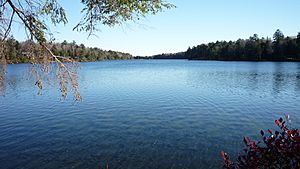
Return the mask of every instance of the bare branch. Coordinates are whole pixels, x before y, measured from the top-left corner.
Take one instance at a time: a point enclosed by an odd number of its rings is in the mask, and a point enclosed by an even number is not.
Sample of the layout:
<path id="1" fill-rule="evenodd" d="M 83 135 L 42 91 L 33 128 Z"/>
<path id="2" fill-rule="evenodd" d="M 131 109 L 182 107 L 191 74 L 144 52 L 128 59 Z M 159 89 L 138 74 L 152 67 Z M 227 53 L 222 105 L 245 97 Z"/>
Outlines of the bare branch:
<path id="1" fill-rule="evenodd" d="M 11 30 L 11 27 L 13 20 L 15 12 L 16 11 L 13 11 L 11 16 L 10 19 L 8 26 L 6 29 L 6 30 L 3 36 L 2 41 L 4 41 L 8 36 Z"/>

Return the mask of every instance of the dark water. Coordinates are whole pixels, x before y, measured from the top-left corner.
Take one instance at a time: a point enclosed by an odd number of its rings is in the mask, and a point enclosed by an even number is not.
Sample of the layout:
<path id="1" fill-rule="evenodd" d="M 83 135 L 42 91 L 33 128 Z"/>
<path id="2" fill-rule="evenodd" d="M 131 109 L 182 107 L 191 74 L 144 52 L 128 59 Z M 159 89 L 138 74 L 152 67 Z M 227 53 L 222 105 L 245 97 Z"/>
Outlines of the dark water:
<path id="1" fill-rule="evenodd" d="M 110 169 L 123 168 L 133 169 L 138 168 L 148 169 L 219 168 L 222 164 L 219 152 L 223 149 L 235 156 L 242 146 L 242 139 L 245 135 L 258 138 L 260 129 L 274 128 L 273 121 L 284 113 L 290 113 L 294 126 L 300 125 L 300 63 L 244 62 L 188 61 L 180 60 L 141 60 L 139 61 L 112 61 L 93 63 L 82 63 L 80 71 L 80 90 L 84 100 L 80 103 L 74 103 L 71 97 L 64 101 L 60 100 L 58 88 L 54 86 L 46 86 L 42 96 L 38 96 L 33 80 L 27 80 L 23 74 L 27 69 L 28 65 L 9 65 L 8 85 L 5 97 L 0 97 L 0 168 L 6 169 L 37 168 L 49 169 L 66 168 L 104 168 L 107 162 Z"/>

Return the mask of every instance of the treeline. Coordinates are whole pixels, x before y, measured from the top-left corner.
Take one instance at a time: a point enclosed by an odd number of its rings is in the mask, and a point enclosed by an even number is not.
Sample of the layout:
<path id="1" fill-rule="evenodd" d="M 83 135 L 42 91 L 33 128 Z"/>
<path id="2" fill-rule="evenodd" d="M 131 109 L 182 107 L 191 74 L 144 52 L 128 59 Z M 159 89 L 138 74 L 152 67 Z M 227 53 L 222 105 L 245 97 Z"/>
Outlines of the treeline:
<path id="1" fill-rule="evenodd" d="M 279 29 L 273 34 L 273 39 L 267 38 L 259 38 L 257 34 L 255 34 L 248 39 L 239 39 L 236 41 L 218 41 L 211 43 L 198 45 L 188 49 L 186 52 L 181 53 L 157 55 L 150 57 L 156 59 L 174 59 L 181 58 L 193 60 L 220 60 L 253 61 L 300 61 L 300 31 L 296 37 L 285 37 L 283 33 Z"/>
<path id="2" fill-rule="evenodd" d="M 75 41 L 68 43 L 66 40 L 61 43 L 52 43 L 46 44 L 49 48 L 55 55 L 60 56 L 71 58 L 77 61 L 88 61 L 111 60 L 123 60 L 132 59 L 132 55 L 127 53 L 118 52 L 109 50 L 108 51 L 104 50 L 94 47 L 95 48 L 87 47 L 83 44 L 77 45 Z M 31 57 L 29 57 L 33 55 L 38 56 L 42 54 L 42 48 L 40 45 L 29 40 L 28 41 L 20 42 L 15 39 L 11 37 L 4 41 L 4 48 L 5 48 L 4 52 L 6 59 L 8 63 L 26 63 L 30 62 Z"/>
<path id="3" fill-rule="evenodd" d="M 153 59 L 184 59 L 186 58 L 185 53 L 186 52 L 178 52 L 180 53 L 176 53 L 172 54 L 174 53 L 169 53 L 165 54 L 164 52 L 164 54 L 156 55 L 152 56 Z"/>

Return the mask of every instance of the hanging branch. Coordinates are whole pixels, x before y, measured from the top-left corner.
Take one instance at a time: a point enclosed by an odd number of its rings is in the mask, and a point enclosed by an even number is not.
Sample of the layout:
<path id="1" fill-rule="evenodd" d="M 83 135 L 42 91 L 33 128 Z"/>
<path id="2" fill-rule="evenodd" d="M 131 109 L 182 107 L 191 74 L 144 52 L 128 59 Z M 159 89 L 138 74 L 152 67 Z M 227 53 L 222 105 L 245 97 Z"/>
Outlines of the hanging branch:
<path id="1" fill-rule="evenodd" d="M 75 62 L 74 61 L 62 56 L 57 56 L 47 47 L 46 42 L 46 41 L 43 29 L 46 29 L 44 25 L 36 18 L 32 15 L 27 15 L 21 10 L 15 6 L 11 0 L 7 0 L 8 5 L 9 4 L 13 11 L 13 13 L 12 17 L 13 17 L 15 13 L 23 23 L 30 33 L 37 41 L 47 52 L 54 60 L 57 64 L 57 66 L 59 70 L 59 72 L 63 72 L 68 76 L 61 76 L 58 74 L 59 77 L 62 95 L 64 97 L 66 96 L 66 92 L 65 92 L 67 88 L 66 83 L 62 83 L 62 81 L 69 81 L 71 86 L 74 93 L 74 96 L 76 101 L 80 101 L 81 99 L 80 92 L 79 94 L 78 88 L 77 77 L 76 73 L 71 72 L 67 67 L 62 61 L 63 60 L 71 62 Z M 37 80 L 36 84 L 41 91 L 42 88 L 42 82 L 41 77 L 37 75 Z M 60 78 L 63 77 L 64 79 Z"/>

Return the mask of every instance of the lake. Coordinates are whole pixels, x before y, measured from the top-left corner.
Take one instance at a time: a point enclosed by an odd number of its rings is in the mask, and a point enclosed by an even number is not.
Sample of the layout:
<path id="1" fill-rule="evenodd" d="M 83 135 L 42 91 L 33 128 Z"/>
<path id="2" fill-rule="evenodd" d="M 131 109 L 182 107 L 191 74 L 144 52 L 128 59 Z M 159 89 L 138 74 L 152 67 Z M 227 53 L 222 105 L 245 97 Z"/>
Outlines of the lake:
<path id="1" fill-rule="evenodd" d="M 37 89 L 33 80 L 27 80 L 27 72 L 29 65 L 25 64 L 13 65 L 8 65 L 7 84 L 5 96 L 0 96 L 0 168 L 7 169 L 33 169 L 37 168 L 50 169 L 58 168 L 63 169 L 77 168 L 104 169 L 107 163 L 110 169 L 155 169 L 171 169 L 218 168 L 222 166 L 220 151 L 225 150 L 234 158 L 241 149 L 243 136 L 249 136 L 253 138 L 260 138 L 259 130 L 264 129 L 275 129 L 274 120 L 286 113 L 290 115 L 294 127 L 299 127 L 300 121 L 300 63 L 278 62 L 231 62 L 209 61 L 165 60 L 132 60 L 128 61 L 108 61 L 89 63 L 82 63 L 79 72 L 79 89 L 84 100 L 79 103 L 73 101 L 71 91 L 66 100 L 61 99 L 58 87 L 54 85 L 45 85 L 41 95 L 37 95 Z"/>

